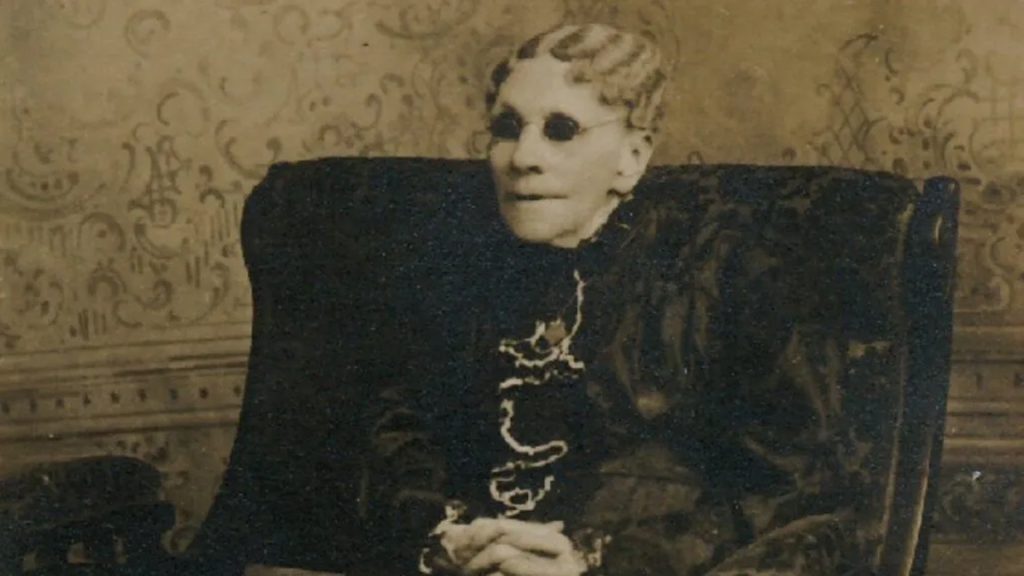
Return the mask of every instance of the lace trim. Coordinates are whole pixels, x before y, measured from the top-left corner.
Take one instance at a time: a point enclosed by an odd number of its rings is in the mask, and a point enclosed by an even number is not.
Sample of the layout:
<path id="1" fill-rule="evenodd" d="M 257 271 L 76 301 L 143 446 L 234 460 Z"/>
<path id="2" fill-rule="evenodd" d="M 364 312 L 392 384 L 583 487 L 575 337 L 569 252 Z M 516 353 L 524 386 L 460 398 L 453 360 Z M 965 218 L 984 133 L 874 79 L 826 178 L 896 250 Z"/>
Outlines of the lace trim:
<path id="1" fill-rule="evenodd" d="M 500 353 L 513 361 L 513 366 L 522 372 L 499 383 L 498 394 L 503 396 L 513 389 L 522 386 L 541 386 L 578 378 L 585 369 L 585 363 L 572 353 L 573 340 L 582 326 L 585 283 L 578 271 L 573 271 L 576 282 L 574 320 L 571 328 L 566 334 L 565 323 L 561 318 L 549 322 L 537 321 L 534 331 L 529 337 L 521 339 L 502 339 L 498 348 Z M 506 396 L 501 399 L 499 421 L 501 438 L 515 456 L 491 470 L 490 496 L 504 506 L 503 516 L 514 517 L 524 512 L 535 510 L 538 504 L 551 490 L 556 480 L 553 474 L 544 474 L 542 480 L 530 482 L 522 473 L 528 471 L 541 471 L 565 456 L 570 449 L 565 439 L 556 439 L 537 445 L 530 445 L 519 440 L 513 435 L 513 426 L 516 415 L 516 398 Z"/>

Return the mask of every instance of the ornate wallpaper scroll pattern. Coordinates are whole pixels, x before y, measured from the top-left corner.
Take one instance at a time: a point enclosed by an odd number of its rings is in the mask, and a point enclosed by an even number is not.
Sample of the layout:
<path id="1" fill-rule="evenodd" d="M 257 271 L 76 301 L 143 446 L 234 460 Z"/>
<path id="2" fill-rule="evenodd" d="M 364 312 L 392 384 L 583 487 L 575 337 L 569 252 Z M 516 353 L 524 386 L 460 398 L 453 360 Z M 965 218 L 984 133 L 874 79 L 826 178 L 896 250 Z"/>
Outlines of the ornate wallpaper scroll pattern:
<path id="1" fill-rule="evenodd" d="M 4 133 L 0 137 L 0 348 L 9 352 L 62 349 L 163 337 L 169 331 L 200 325 L 245 326 L 250 300 L 238 242 L 238 225 L 244 197 L 272 161 L 332 155 L 393 155 L 482 156 L 485 139 L 481 96 L 489 69 L 521 38 L 562 22 L 608 21 L 649 34 L 661 44 L 675 79 L 668 96 L 669 122 L 657 160 L 664 162 L 834 163 L 902 172 L 918 178 L 946 172 L 966 184 L 959 306 L 962 322 L 983 323 L 1024 322 L 1021 185 L 1023 81 L 1015 63 L 1021 47 L 1010 2 L 994 2 L 984 11 L 935 0 L 834 6 L 806 0 L 772 8 L 733 0 L 682 5 L 664 0 L 519 2 L 361 0 L 335 1 L 237 0 L 120 3 L 112 0 L 19 0 L 4 4 L 12 56 L 5 61 Z M 776 33 L 755 35 L 768 22 Z"/>
<path id="2" fill-rule="evenodd" d="M 919 179 L 938 174 L 954 176 L 961 183 L 963 198 L 958 285 L 956 307 L 961 325 L 1020 325 L 1024 319 L 1024 137 L 1024 76 L 1019 67 L 1019 56 L 1024 46 L 1017 31 L 1024 18 L 1018 13 L 1003 13 L 997 4 L 990 11 L 971 11 L 963 4 L 939 3 L 924 26 L 899 25 L 901 17 L 916 12 L 894 8 L 882 13 L 871 31 L 852 37 L 839 49 L 834 82 L 821 85 L 821 92 L 833 103 L 832 121 L 818 135 L 814 147 L 824 162 L 891 171 Z"/>
<path id="3" fill-rule="evenodd" d="M 748 60 L 760 47 L 733 48 L 725 29 L 742 29 L 771 14 L 735 0 L 696 2 L 686 8 L 665 0 L 520 2 L 362 0 L 336 1 L 236 0 L 119 3 L 113 0 L 19 0 L 4 4 L 12 56 L 5 61 L 4 130 L 0 139 L 3 174 L 0 190 L 0 345 L 6 353 L 62 350 L 166 337 L 199 325 L 242 331 L 249 318 L 249 294 L 238 242 L 238 226 L 243 199 L 271 162 L 329 155 L 397 155 L 482 156 L 484 145 L 482 95 L 490 69 L 523 37 L 563 22 L 609 21 L 650 34 L 662 45 L 669 66 L 686 68 L 684 79 L 708 74 L 731 53 Z M 747 140 L 735 127 L 738 114 L 748 120 L 767 116 L 759 110 L 743 111 L 753 95 L 763 108 L 772 104 L 765 62 L 753 60 L 718 73 L 699 91 L 682 81 L 668 105 L 680 118 L 669 126 L 661 154 L 667 162 L 713 154 L 712 147 L 695 144 L 723 124 L 753 152 L 764 134 Z M 780 56 L 794 51 L 804 35 L 768 53 Z M 821 16 L 826 11 L 805 0 L 803 8 Z M 697 120 L 696 136 L 679 137 Z M 733 96 L 709 99 L 723 89 Z"/>

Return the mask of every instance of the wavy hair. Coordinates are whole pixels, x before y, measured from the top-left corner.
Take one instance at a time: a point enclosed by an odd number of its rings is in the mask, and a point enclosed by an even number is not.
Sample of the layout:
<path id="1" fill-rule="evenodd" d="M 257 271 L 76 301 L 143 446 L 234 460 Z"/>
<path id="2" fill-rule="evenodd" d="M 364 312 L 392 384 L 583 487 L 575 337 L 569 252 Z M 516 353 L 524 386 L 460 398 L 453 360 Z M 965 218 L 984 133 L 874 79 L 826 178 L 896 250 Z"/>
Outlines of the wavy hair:
<path id="1" fill-rule="evenodd" d="M 556 59 L 570 64 L 568 81 L 575 83 L 591 83 L 596 86 L 601 103 L 612 106 L 621 105 L 628 109 L 627 126 L 656 134 L 663 116 L 662 97 L 667 78 L 662 68 L 660 52 L 655 44 L 645 37 L 625 32 L 603 24 L 565 25 L 539 34 L 524 43 L 511 55 L 494 68 L 486 98 L 488 110 L 494 106 L 500 88 L 519 62 L 533 58 L 540 54 L 549 54 Z"/>

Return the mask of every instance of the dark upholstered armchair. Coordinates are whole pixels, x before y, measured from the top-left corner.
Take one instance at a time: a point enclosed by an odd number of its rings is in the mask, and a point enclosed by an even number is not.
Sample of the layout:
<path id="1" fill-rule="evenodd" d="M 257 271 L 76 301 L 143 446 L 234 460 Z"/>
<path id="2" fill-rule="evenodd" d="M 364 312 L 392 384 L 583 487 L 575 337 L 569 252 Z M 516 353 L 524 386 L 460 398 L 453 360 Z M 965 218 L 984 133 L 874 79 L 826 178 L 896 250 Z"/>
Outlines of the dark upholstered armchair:
<path id="1" fill-rule="evenodd" d="M 254 291 L 255 313 L 249 378 L 236 444 L 222 490 L 190 555 L 195 564 L 217 574 L 230 573 L 251 562 L 340 572 L 383 555 L 372 527 L 386 511 L 366 510 L 368 441 L 362 414 L 373 386 L 396 375 L 395 364 L 417 350 L 394 351 L 395 331 L 417 330 L 391 317 L 413 298 L 422 308 L 454 309 L 442 291 L 428 289 L 436 279 L 407 277 L 416 262 L 439 259 L 452 271 L 474 256 L 480 231 L 494 225 L 489 176 L 482 162 L 417 159 L 329 159 L 275 167 L 249 200 L 243 226 L 245 253 Z M 900 575 L 923 570 L 931 503 L 928 487 L 938 465 L 947 385 L 957 200 L 955 183 L 945 179 L 928 180 L 920 192 L 909 182 L 890 175 L 829 168 L 785 168 L 730 166 L 689 166 L 655 168 L 638 188 L 637 195 L 701 194 L 713 203 L 733 205 L 761 216 L 757 226 L 748 228 L 750 242 L 780 242 L 792 258 L 795 281 L 780 281 L 807 291 L 777 304 L 814 303 L 787 311 L 796 316 L 809 315 L 850 344 L 844 387 L 862 399 L 862 424 L 876 442 L 889 447 L 889 458 L 876 464 L 878 512 L 876 569 L 879 574 Z M 897 355 L 881 363 L 863 343 L 886 342 Z M 736 299 L 767 297 L 738 292 Z"/>
<path id="2" fill-rule="evenodd" d="M 409 277 L 417 262 L 434 261 L 457 277 L 459 267 L 474 256 L 480 231 L 494 225 L 490 175 L 484 162 L 394 158 L 364 159 L 338 158 L 275 166 L 248 200 L 243 223 L 244 250 L 254 296 L 253 337 L 247 388 L 236 442 L 222 488 L 179 573 L 237 574 L 249 563 L 354 573 L 384 554 L 374 527 L 392 517 L 410 518 L 408 511 L 367 510 L 369 448 L 364 415 L 373 386 L 396 376 L 405 357 L 417 354 L 415 347 L 395 351 L 396 331 L 415 331 L 414 319 L 395 315 L 411 306 L 453 310 L 452 290 L 433 290 L 439 279 Z M 874 570 L 885 575 L 920 574 L 924 568 L 933 495 L 929 490 L 939 463 L 949 371 L 952 290 L 958 202 L 955 182 L 940 178 L 925 181 L 922 190 L 894 175 L 818 167 L 666 166 L 654 168 L 635 191 L 640 195 L 699 195 L 703 203 L 731 207 L 748 216 L 743 242 L 772 244 L 791 264 L 778 280 L 797 293 L 783 297 L 770 285 L 762 295 L 740 290 L 730 296 L 741 309 L 749 297 L 820 325 L 845 344 L 844 392 L 861 400 L 858 423 L 887 454 L 872 466 L 877 506 Z"/>

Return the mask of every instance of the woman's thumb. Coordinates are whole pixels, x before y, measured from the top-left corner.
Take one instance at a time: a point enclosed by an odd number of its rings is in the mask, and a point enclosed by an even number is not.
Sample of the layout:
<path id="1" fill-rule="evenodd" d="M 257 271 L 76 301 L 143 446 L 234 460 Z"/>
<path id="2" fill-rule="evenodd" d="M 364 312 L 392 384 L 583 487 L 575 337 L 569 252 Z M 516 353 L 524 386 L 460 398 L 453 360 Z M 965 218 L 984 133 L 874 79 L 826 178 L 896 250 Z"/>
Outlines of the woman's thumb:
<path id="1" fill-rule="evenodd" d="M 545 526 L 554 530 L 558 532 L 562 532 L 565 527 L 564 521 L 553 521 L 544 524 Z"/>

